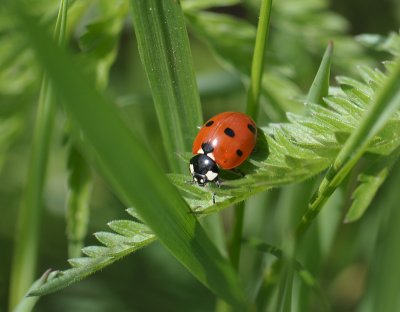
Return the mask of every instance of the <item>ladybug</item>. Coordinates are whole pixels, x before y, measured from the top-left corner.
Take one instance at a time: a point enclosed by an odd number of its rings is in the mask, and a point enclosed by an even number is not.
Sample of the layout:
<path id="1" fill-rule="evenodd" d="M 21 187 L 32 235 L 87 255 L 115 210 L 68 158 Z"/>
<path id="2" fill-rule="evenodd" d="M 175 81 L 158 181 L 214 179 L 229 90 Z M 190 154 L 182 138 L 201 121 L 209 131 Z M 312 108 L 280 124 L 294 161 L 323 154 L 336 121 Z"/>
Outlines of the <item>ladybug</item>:
<path id="1" fill-rule="evenodd" d="M 238 112 L 224 112 L 213 117 L 206 122 L 200 130 L 193 143 L 192 153 L 196 155 L 191 158 L 189 166 L 190 171 L 193 177 L 193 181 L 200 186 L 204 186 L 209 182 L 214 182 L 219 186 L 220 182 L 218 177 L 220 168 L 227 170 L 237 167 L 247 159 L 255 147 L 257 134 L 257 128 L 255 123 L 248 115 Z"/>

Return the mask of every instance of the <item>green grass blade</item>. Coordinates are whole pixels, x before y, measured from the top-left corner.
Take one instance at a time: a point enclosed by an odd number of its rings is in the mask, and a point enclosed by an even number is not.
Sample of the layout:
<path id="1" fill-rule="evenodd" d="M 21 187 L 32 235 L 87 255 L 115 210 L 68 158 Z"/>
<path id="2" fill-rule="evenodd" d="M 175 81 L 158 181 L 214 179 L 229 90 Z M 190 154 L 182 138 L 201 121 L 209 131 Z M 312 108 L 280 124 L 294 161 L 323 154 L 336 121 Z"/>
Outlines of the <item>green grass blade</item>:
<path id="1" fill-rule="evenodd" d="M 32 283 L 34 279 L 37 261 L 37 256 L 39 241 L 39 233 L 43 204 L 42 200 L 50 141 L 52 132 L 54 115 L 54 99 L 51 85 L 45 76 L 42 83 L 34 132 L 25 192 L 24 197 L 19 213 L 18 222 L 11 274 L 9 301 L 10 310 L 12 310 L 24 295 Z M 65 31 L 67 14 L 68 0 L 60 2 L 60 7 L 54 34 L 58 43 L 62 43 L 65 38 Z"/>
<path id="2" fill-rule="evenodd" d="M 176 153 L 191 151 L 192 142 L 198 131 L 197 126 L 202 125 L 202 116 L 199 96 L 191 60 L 191 53 L 183 15 L 179 1 L 167 0 L 160 1 L 156 0 L 138 1 L 131 1 L 134 26 L 140 54 L 150 85 L 166 152 L 170 167 L 173 172 L 187 172 L 187 165 L 177 161 Z"/>
<path id="3" fill-rule="evenodd" d="M 127 1 L 121 1 L 114 3 L 103 2 L 99 14 L 95 19 L 86 25 L 86 30 L 79 39 L 79 45 L 86 62 L 86 67 L 90 69 L 96 81 L 96 86 L 102 91 L 108 84 L 109 71 L 116 57 L 120 35 L 129 6 Z M 70 258 L 75 258 L 80 256 L 83 243 L 87 233 L 87 226 L 90 212 L 89 207 L 92 185 L 90 169 L 84 158 L 75 146 L 75 142 L 72 141 L 68 150 L 68 161 L 67 166 L 69 175 L 68 180 L 67 216 L 66 221 L 68 244 L 68 254 Z"/>
<path id="4" fill-rule="evenodd" d="M 330 67 L 332 59 L 333 47 L 333 42 L 330 42 L 327 47 L 324 54 L 319 68 L 314 80 L 308 93 L 306 101 L 308 102 L 315 103 L 324 104 L 323 99 L 325 97 L 328 95 L 329 84 L 330 80 Z"/>
<path id="5" fill-rule="evenodd" d="M 38 60 L 46 70 L 57 93 L 65 102 L 65 107 L 73 122 L 73 129 L 82 133 L 85 138 L 85 147 L 91 154 L 95 163 L 122 200 L 136 208 L 139 214 L 168 250 L 190 270 L 198 279 L 226 301 L 238 307 L 244 307 L 244 295 L 237 278 L 229 262 L 218 252 L 177 190 L 169 181 L 143 144 L 129 129 L 123 122 L 113 106 L 96 91 L 94 83 L 84 75 L 79 67 L 66 52 L 55 45 L 46 34 L 45 30 L 31 17 L 20 14 L 19 21 L 21 28 L 36 54 Z"/>

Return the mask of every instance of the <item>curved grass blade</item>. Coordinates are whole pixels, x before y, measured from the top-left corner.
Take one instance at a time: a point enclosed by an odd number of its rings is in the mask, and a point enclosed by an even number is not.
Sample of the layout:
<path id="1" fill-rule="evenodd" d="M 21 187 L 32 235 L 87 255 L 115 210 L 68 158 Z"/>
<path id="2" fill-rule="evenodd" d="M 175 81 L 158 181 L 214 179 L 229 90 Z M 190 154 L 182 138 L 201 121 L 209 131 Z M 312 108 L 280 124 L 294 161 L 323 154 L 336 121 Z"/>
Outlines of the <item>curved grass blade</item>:
<path id="1" fill-rule="evenodd" d="M 85 138 L 85 151 L 90 152 L 95 163 L 123 201 L 135 206 L 139 214 L 170 252 L 188 268 L 198 279 L 226 301 L 235 306 L 244 308 L 245 304 L 244 294 L 230 264 L 216 249 L 179 193 L 164 175 L 151 154 L 146 150 L 143 144 L 128 128 L 123 122 L 113 106 L 97 92 L 94 85 L 66 52 L 58 47 L 51 41 L 42 27 L 31 17 L 19 11 L 18 21 L 28 41 L 34 50 L 39 61 L 46 70 L 56 91 L 65 102 L 65 108 L 71 117 L 73 128 L 77 133 L 82 132 Z M 46 292 L 54 290 L 49 287 Z"/>
<path id="2" fill-rule="evenodd" d="M 179 1 L 167 0 L 161 1 L 157 0 L 137 1 L 131 1 L 134 26 L 140 54 L 150 85 L 160 127 L 164 145 L 170 168 L 174 172 L 187 172 L 187 165 L 177 161 L 175 154 L 191 150 L 192 141 L 198 131 L 197 126 L 202 125 L 202 115 L 199 96 L 193 69 L 190 48 L 183 15 Z"/>
<path id="3" fill-rule="evenodd" d="M 128 2 L 124 1 L 118 1 L 111 3 L 104 1 L 100 4 L 99 17 L 92 21 L 86 26 L 86 30 L 80 38 L 79 43 L 85 59 L 85 65 L 92 70 L 96 81 L 96 86 L 102 91 L 108 83 L 109 71 L 116 57 L 120 33 L 123 27 L 124 22 L 128 9 Z M 72 141 L 68 151 L 68 161 L 67 165 L 69 172 L 68 182 L 67 215 L 66 221 L 68 244 L 68 254 L 70 258 L 80 257 L 84 239 L 87 233 L 87 225 L 89 217 L 89 205 L 92 185 L 90 169 L 88 165 L 78 149 L 74 145 Z"/>

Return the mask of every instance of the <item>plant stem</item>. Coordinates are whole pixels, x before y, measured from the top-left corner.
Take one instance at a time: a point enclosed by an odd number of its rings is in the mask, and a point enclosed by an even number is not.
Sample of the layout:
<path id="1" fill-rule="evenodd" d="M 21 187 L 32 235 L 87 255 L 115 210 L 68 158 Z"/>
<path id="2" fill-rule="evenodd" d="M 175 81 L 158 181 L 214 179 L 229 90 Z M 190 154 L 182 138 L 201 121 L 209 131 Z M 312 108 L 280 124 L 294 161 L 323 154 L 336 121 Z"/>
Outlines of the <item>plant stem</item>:
<path id="1" fill-rule="evenodd" d="M 19 212 L 18 223 L 11 275 L 9 306 L 11 311 L 15 307 L 33 282 L 34 278 L 37 261 L 38 246 L 40 222 L 43 208 L 42 198 L 49 147 L 53 124 L 53 114 L 52 91 L 46 78 L 44 78 L 41 89 L 35 130 L 34 130 L 31 156 L 24 199 Z"/>
<path id="2" fill-rule="evenodd" d="M 259 21 L 257 31 L 251 71 L 251 78 L 248 93 L 246 112 L 251 117 L 256 120 L 258 115 L 261 84 L 264 66 L 264 57 L 266 48 L 266 44 L 269 31 L 269 26 L 272 4 L 272 0 L 263 0 L 261 3 Z M 233 266 L 238 270 L 240 259 L 240 255 L 244 217 L 244 202 L 240 202 L 235 208 L 233 233 L 231 242 L 229 252 Z"/>
<path id="3" fill-rule="evenodd" d="M 242 234 L 244 218 L 244 202 L 242 201 L 236 205 L 234 212 L 234 220 L 233 231 L 231 240 L 230 244 L 229 253 L 232 264 L 235 270 L 238 271 L 239 265 L 241 246 Z"/>
<path id="4" fill-rule="evenodd" d="M 12 265 L 10 286 L 9 305 L 10 310 L 13 310 L 24 295 L 32 283 L 34 279 L 36 267 L 39 241 L 39 234 L 40 224 L 43 207 L 43 192 L 46 173 L 50 142 L 53 128 L 54 114 L 53 95 L 52 88 L 47 78 L 43 77 L 39 100 L 35 127 L 33 135 L 32 147 L 26 185 L 24 198 L 19 212 L 15 246 Z M 55 36 L 60 43 L 65 37 L 66 14 L 68 5 L 68 0 L 61 0 L 60 8 L 55 29 Z"/>
<path id="5" fill-rule="evenodd" d="M 252 63 L 249 89 L 248 93 L 246 113 L 254 119 L 257 119 L 259 108 L 259 102 L 261 85 L 264 66 L 264 57 L 266 48 L 266 44 L 268 36 L 271 11 L 272 7 L 272 0 L 262 0 L 261 4 L 259 21 L 257 30 L 255 46 Z"/>

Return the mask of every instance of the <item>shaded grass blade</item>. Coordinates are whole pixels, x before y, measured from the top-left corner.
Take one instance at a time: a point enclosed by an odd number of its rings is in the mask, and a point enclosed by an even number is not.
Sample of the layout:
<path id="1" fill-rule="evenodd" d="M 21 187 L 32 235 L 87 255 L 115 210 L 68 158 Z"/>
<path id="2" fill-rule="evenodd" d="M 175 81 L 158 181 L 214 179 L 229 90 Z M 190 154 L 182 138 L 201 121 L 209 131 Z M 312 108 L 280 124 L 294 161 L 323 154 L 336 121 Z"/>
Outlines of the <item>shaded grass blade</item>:
<path id="1" fill-rule="evenodd" d="M 45 33 L 44 29 L 32 18 L 20 12 L 19 22 L 26 37 L 34 50 L 39 61 L 46 70 L 56 91 L 65 102 L 65 109 L 70 115 L 76 133 L 81 132 L 85 138 L 85 151 L 90 153 L 94 161 L 120 198 L 128 204 L 136 207 L 139 214 L 168 250 L 190 270 L 198 279 L 230 304 L 243 308 L 245 304 L 244 294 L 229 262 L 218 252 L 177 190 L 162 172 L 153 157 L 145 148 L 143 144 L 128 128 L 123 122 L 113 106 L 97 92 L 93 82 L 86 78 L 79 67 L 65 51 L 57 47 Z"/>
<path id="2" fill-rule="evenodd" d="M 197 126 L 202 125 L 202 115 L 198 91 L 193 69 L 190 48 L 183 15 L 179 1 L 167 0 L 160 1 L 156 0 L 136 1 L 131 1 L 134 26 L 140 54 L 150 85 L 163 139 L 164 146 L 169 162 L 170 169 L 174 172 L 188 172 L 187 166 L 176 159 L 176 154 L 191 150 L 192 142 L 198 131 Z"/>
<path id="3" fill-rule="evenodd" d="M 33 135 L 32 146 L 29 165 L 25 192 L 19 213 L 15 247 L 13 257 L 13 262 L 11 272 L 9 303 L 10 310 L 12 310 L 24 295 L 32 283 L 34 279 L 37 261 L 37 256 L 39 241 L 39 233 L 41 218 L 43 207 L 43 192 L 47 166 L 47 162 L 54 118 L 54 99 L 52 87 L 45 76 L 42 82 L 37 113 L 35 129 Z M 61 0 L 60 6 L 54 34 L 58 43 L 61 44 L 65 38 L 65 31 L 67 19 L 68 0 Z"/>

